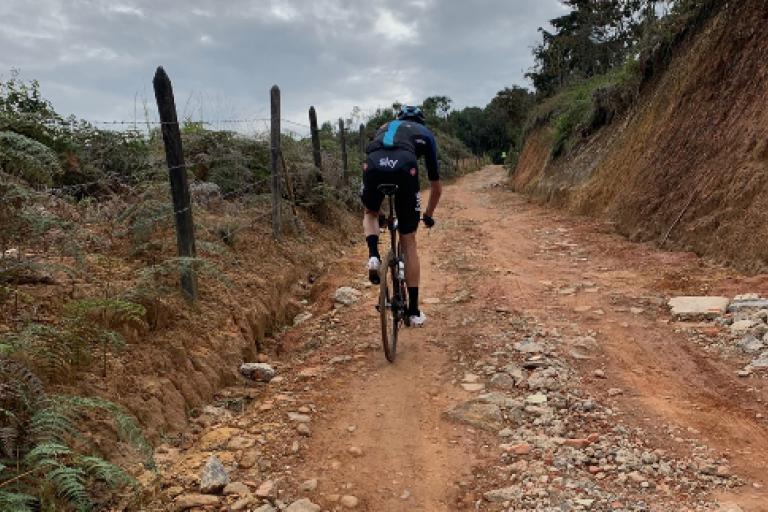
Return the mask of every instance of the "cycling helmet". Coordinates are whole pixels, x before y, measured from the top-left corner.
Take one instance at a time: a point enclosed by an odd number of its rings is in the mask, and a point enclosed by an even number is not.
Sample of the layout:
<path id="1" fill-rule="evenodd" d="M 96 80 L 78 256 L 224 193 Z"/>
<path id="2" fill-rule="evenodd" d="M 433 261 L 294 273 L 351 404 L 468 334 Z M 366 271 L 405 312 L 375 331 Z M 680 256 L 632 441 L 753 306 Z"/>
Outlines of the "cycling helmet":
<path id="1" fill-rule="evenodd" d="M 402 120 L 407 120 L 417 122 L 421 124 L 425 124 L 425 117 L 420 107 L 414 106 L 403 106 L 397 116 L 397 119 Z"/>

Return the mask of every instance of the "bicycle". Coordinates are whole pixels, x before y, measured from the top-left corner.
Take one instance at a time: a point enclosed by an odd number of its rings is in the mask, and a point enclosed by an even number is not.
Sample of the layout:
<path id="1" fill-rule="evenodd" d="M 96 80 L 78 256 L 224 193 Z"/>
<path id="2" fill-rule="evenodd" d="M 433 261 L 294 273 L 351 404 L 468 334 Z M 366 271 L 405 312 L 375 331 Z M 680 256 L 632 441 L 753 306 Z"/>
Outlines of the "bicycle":
<path id="1" fill-rule="evenodd" d="M 405 261 L 397 235 L 398 222 L 395 213 L 394 198 L 399 186 L 392 184 L 382 184 L 377 187 L 388 199 L 389 207 L 389 215 L 385 218 L 384 223 L 390 233 L 391 247 L 380 268 L 380 289 L 379 302 L 376 307 L 380 314 L 383 346 L 386 358 L 391 364 L 395 361 L 399 329 L 402 323 L 408 326 L 408 297 L 405 276 Z"/>

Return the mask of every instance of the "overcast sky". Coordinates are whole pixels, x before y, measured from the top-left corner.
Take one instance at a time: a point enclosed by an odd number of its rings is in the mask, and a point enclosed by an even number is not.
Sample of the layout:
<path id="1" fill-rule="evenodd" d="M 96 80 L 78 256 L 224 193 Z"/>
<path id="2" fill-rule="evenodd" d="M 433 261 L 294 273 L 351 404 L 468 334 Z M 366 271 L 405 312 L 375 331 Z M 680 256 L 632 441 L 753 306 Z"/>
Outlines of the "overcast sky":
<path id="1" fill-rule="evenodd" d="M 23 78 L 40 80 L 44 94 L 59 112 L 93 120 L 133 120 L 135 109 L 143 120 L 143 98 L 156 117 L 151 80 L 157 65 L 163 65 L 173 81 L 180 117 L 217 119 L 266 117 L 268 110 L 268 87 L 277 83 L 282 89 L 284 117 L 306 123 L 306 108 L 314 103 L 321 121 L 347 117 L 355 105 L 367 112 L 395 101 L 415 103 L 430 95 L 441 94 L 453 98 L 455 106 L 485 105 L 499 89 L 515 84 L 528 85 L 523 76 L 532 65 L 531 48 L 540 39 L 536 29 L 565 10 L 556 0 L 86 0 L 0 0 L 0 73 L 6 79 L 11 69 L 19 69 Z"/>

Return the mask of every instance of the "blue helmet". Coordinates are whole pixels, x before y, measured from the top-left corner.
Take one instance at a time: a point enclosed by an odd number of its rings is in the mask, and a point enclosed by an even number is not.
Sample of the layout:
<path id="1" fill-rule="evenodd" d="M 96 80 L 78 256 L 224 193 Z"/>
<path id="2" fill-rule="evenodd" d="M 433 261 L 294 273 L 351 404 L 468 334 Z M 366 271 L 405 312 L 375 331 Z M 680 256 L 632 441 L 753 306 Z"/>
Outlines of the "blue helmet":
<path id="1" fill-rule="evenodd" d="M 397 119 L 402 120 L 407 120 L 416 122 L 421 124 L 425 124 L 425 117 L 420 107 L 416 106 L 403 106 L 397 116 Z"/>

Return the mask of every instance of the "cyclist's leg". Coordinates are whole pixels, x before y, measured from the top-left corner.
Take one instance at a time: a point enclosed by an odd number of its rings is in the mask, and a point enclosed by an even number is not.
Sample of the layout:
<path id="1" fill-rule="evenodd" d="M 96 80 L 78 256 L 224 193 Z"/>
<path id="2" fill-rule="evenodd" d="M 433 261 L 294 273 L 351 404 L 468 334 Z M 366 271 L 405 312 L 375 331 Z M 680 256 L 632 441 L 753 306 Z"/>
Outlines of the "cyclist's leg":
<path id="1" fill-rule="evenodd" d="M 366 237 L 374 235 L 378 237 L 379 230 L 378 217 L 379 212 L 384 196 L 378 189 L 378 185 L 382 183 L 381 178 L 381 173 L 365 163 L 362 178 L 362 185 L 360 193 L 361 200 L 364 208 L 363 225 L 364 232 Z"/>
<path id="2" fill-rule="evenodd" d="M 363 225 L 364 234 L 369 251 L 368 268 L 370 281 L 376 285 L 379 281 L 379 270 L 381 259 L 378 248 L 379 234 L 379 230 L 378 213 L 384 198 L 384 196 L 377 188 L 381 181 L 379 172 L 366 163 L 363 172 L 363 181 L 361 191 L 361 200 L 364 206 Z"/>
<path id="3" fill-rule="evenodd" d="M 416 237 L 416 233 L 414 232 L 407 234 L 401 234 L 401 242 L 406 263 L 406 283 L 409 288 L 415 287 L 418 288 L 420 280 L 420 265 Z"/>
<path id="4" fill-rule="evenodd" d="M 420 317 L 419 302 L 418 298 L 420 279 L 420 264 L 416 239 L 416 233 L 420 219 L 421 209 L 421 204 L 417 169 L 415 160 L 409 162 L 400 174 L 400 184 L 396 204 L 402 246 L 406 262 L 406 280 L 409 296 L 409 308 L 408 315 Z"/>

